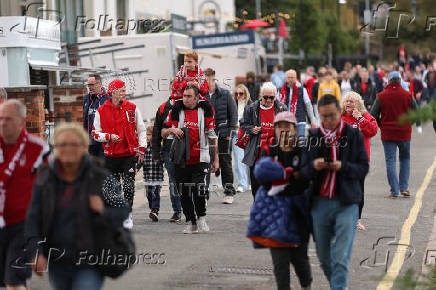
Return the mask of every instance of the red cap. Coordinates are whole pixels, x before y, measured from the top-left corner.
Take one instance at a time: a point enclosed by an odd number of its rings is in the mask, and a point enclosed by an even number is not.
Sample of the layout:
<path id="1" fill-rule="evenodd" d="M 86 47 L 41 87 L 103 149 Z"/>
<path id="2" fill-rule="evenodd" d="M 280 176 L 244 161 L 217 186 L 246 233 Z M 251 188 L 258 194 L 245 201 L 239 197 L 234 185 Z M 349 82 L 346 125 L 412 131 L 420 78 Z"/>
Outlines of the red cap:
<path id="1" fill-rule="evenodd" d="M 111 82 L 110 82 L 108 86 L 108 90 L 107 93 L 110 94 L 112 93 L 112 91 L 119 89 L 123 87 L 125 87 L 125 83 L 122 81 L 118 79 L 116 79 Z"/>

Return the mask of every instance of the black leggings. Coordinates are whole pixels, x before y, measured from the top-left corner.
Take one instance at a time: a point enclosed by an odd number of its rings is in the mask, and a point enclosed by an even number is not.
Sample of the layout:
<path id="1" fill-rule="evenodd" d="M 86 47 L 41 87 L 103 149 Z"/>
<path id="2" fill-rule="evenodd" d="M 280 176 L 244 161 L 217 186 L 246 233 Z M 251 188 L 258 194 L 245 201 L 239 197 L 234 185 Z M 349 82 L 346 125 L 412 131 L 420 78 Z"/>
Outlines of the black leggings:
<path id="1" fill-rule="evenodd" d="M 260 184 L 259 184 L 254 176 L 254 169 L 255 165 L 254 165 L 248 169 L 250 169 L 250 175 L 251 187 L 253 198 L 255 198 L 256 193 L 258 189 L 260 186 Z"/>
<path id="2" fill-rule="evenodd" d="M 282 290 L 290 290 L 290 262 L 294 267 L 294 269 L 298 277 L 300 284 L 302 288 L 310 286 L 312 282 L 311 267 L 310 268 L 309 258 L 307 253 L 308 249 L 308 243 L 304 243 L 298 247 L 294 248 L 270 248 L 274 270 L 274 274 L 276 279 L 277 289 Z"/>

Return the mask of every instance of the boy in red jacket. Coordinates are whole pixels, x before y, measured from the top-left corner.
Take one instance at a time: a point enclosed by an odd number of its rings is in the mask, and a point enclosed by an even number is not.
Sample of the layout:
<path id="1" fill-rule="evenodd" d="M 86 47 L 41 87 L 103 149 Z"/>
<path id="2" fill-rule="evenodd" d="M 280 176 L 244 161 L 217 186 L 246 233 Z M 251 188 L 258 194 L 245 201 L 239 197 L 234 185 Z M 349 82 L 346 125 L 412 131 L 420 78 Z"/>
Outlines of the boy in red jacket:
<path id="1" fill-rule="evenodd" d="M 184 65 L 182 65 L 179 71 L 176 75 L 174 80 L 172 84 L 171 97 L 176 101 L 182 99 L 184 90 L 190 82 L 195 82 L 198 84 L 200 95 L 204 97 L 204 96 L 209 90 L 209 86 L 204 73 L 198 64 L 198 54 L 193 50 L 187 52 L 184 57 Z"/>

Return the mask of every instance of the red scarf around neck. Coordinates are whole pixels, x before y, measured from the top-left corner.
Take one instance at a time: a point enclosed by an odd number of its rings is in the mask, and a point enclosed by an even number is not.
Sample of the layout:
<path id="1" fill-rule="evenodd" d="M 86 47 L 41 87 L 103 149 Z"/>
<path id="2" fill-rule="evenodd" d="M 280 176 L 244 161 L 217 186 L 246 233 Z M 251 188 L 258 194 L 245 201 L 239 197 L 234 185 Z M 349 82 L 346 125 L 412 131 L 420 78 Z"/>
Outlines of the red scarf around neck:
<path id="1" fill-rule="evenodd" d="M 333 130 L 326 129 L 322 123 L 320 130 L 322 134 L 326 144 L 331 149 L 329 154 L 332 161 L 333 162 L 338 160 L 339 152 L 339 143 L 338 141 L 341 136 L 343 132 L 344 127 L 344 123 L 342 119 L 341 120 L 337 127 Z M 324 175 L 320 193 L 321 196 L 330 198 L 331 200 L 335 195 L 336 179 L 337 175 L 335 170 L 327 169 Z"/>
<path id="2" fill-rule="evenodd" d="M 289 104 L 289 109 L 291 113 L 295 114 L 296 112 L 296 108 L 298 97 L 298 88 L 297 83 L 295 83 L 292 89 L 292 98 L 290 106 Z M 287 87 L 288 89 L 288 84 L 289 83 L 285 82 L 281 90 L 280 95 L 280 102 L 283 104 L 288 105 L 287 102 L 288 93 Z"/>

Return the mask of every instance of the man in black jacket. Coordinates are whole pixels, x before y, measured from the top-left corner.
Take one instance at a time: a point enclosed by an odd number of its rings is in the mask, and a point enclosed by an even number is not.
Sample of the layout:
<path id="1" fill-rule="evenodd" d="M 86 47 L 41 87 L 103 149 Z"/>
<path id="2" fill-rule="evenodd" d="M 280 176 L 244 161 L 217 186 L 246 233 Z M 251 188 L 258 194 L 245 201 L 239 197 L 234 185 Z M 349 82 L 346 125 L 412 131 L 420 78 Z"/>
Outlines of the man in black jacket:
<path id="1" fill-rule="evenodd" d="M 162 137 L 162 131 L 164 124 L 165 120 L 168 116 L 174 104 L 174 99 L 173 101 L 170 97 L 167 101 L 161 104 L 156 113 L 155 120 L 153 128 L 152 137 L 152 152 L 153 158 L 156 162 L 160 159 L 160 155 L 161 149 L 165 167 L 167 171 L 168 175 L 170 191 L 170 198 L 172 206 L 174 212 L 171 218 L 170 217 L 170 222 L 181 222 L 181 214 L 182 210 L 181 205 L 181 199 L 175 183 L 175 164 L 170 161 L 169 155 L 172 139 L 167 139 Z M 174 128 L 170 128 L 167 133 L 166 137 L 173 132 Z"/>
<path id="2" fill-rule="evenodd" d="M 236 132 L 238 117 L 236 103 L 229 91 L 218 86 L 215 79 L 215 71 L 209 67 L 205 72 L 209 86 L 209 92 L 207 97 L 209 100 L 215 111 L 215 118 L 216 128 L 215 130 L 218 136 L 218 146 L 220 166 L 222 184 L 225 196 L 222 203 L 229 204 L 233 203 L 233 197 L 235 193 L 235 189 L 233 183 L 233 171 L 232 167 L 231 142 L 232 132 Z"/>
<path id="3" fill-rule="evenodd" d="M 330 283 L 331 289 L 346 289 L 349 265 L 356 228 L 356 224 L 358 217 L 358 206 L 362 198 L 362 193 L 360 182 L 367 174 L 369 167 L 368 159 L 362 136 L 358 129 L 353 128 L 341 120 L 341 112 L 338 100 L 333 95 L 325 95 L 320 99 L 318 106 L 322 124 L 321 128 L 310 130 L 302 162 L 303 166 L 301 173 L 303 178 L 312 179 L 313 183 L 311 215 L 313 220 L 313 231 L 318 257 L 325 275 Z"/>
<path id="4" fill-rule="evenodd" d="M 375 101 L 377 92 L 377 89 L 374 83 L 370 80 L 369 75 L 369 74 L 366 68 L 362 68 L 360 71 L 360 76 L 361 82 L 357 83 L 357 81 L 354 85 L 353 90 L 360 94 L 361 95 L 364 102 L 364 104 L 367 110 L 370 111 Z"/>
<path id="5" fill-rule="evenodd" d="M 86 131 L 89 133 L 90 143 L 88 151 L 91 155 L 104 159 L 103 148 L 102 143 L 96 141 L 92 136 L 92 131 L 94 120 L 95 114 L 99 107 L 103 105 L 106 100 L 110 99 L 110 95 L 109 97 L 102 86 L 102 80 L 99 74 L 94 74 L 89 76 L 87 84 L 89 90 L 88 94 L 84 96 L 83 113 L 83 125 Z"/>
<path id="6" fill-rule="evenodd" d="M 259 99 L 260 86 L 259 82 L 256 81 L 256 76 L 254 72 L 250 71 L 246 73 L 246 81 L 245 86 L 248 88 L 252 102 L 254 102 Z"/>

